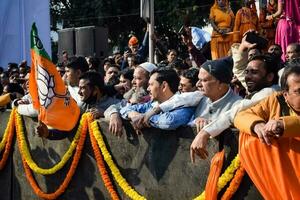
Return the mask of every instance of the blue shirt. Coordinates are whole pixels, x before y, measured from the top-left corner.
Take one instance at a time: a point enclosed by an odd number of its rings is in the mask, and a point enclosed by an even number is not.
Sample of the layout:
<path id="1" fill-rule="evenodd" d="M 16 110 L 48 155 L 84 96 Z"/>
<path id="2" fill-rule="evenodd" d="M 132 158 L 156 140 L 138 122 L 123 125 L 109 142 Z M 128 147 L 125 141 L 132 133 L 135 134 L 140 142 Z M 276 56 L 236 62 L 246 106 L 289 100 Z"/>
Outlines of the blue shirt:
<path id="1" fill-rule="evenodd" d="M 180 126 L 185 125 L 189 122 L 191 118 L 194 113 L 194 107 L 186 107 L 184 108 L 179 108 L 166 112 L 162 112 L 158 114 L 154 115 L 150 118 L 150 125 L 153 127 L 166 130 L 174 130 Z M 130 105 L 123 108 L 119 111 L 123 119 L 128 119 L 128 113 L 129 113 L 133 111 L 140 113 L 145 113 L 157 105 L 157 102 L 153 102 L 151 101 L 146 103 L 140 104 Z"/>

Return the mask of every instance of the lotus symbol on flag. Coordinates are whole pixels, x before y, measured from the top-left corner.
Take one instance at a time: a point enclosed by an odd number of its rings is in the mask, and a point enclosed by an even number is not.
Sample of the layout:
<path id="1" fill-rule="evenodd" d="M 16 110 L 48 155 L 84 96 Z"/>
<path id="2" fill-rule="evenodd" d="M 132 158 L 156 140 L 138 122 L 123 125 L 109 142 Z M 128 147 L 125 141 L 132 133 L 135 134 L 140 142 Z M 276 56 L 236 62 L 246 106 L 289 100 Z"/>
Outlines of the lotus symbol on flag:
<path id="1" fill-rule="evenodd" d="M 37 83 L 38 87 L 39 101 L 41 105 L 42 106 L 46 108 L 52 103 L 52 98 L 55 96 L 54 91 L 54 81 L 53 76 L 50 76 L 50 75 L 42 66 L 38 65 L 37 70 Z"/>

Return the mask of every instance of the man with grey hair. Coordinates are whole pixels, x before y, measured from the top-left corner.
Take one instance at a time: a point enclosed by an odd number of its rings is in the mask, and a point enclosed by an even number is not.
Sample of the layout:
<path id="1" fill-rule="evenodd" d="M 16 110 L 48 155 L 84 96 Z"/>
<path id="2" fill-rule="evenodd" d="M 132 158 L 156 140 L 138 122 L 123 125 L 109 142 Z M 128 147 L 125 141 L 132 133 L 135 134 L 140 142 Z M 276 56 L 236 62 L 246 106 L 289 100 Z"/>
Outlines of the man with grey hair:
<path id="1" fill-rule="evenodd" d="M 132 89 L 130 90 L 125 94 L 123 95 L 127 96 L 127 94 L 131 94 L 131 98 L 134 93 L 136 93 L 138 97 L 139 95 L 140 102 L 146 102 L 150 100 L 149 94 L 143 97 L 142 98 L 139 94 L 147 93 L 148 81 L 150 77 L 150 73 L 154 70 L 158 68 L 153 64 L 149 62 L 145 62 L 136 67 L 134 71 L 132 83 Z M 110 106 L 104 113 L 105 118 L 110 120 L 109 121 L 109 131 L 115 135 L 120 136 L 122 133 L 122 120 L 119 112 L 122 107 L 127 105 L 129 103 L 127 100 L 123 100 L 118 104 Z"/>

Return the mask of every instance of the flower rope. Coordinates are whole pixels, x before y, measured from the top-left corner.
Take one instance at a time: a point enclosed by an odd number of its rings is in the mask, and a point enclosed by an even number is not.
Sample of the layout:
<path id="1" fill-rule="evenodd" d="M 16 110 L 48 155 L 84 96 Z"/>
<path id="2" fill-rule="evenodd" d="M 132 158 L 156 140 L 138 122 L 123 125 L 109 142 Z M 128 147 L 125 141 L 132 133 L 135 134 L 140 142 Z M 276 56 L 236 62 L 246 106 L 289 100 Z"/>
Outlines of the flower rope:
<path id="1" fill-rule="evenodd" d="M 237 190 L 239 187 L 245 173 L 245 169 L 240 164 L 240 166 L 236 172 L 234 177 L 231 182 L 229 186 L 226 190 L 221 199 L 222 200 L 227 200 L 231 199 L 231 198 Z"/>
<path id="2" fill-rule="evenodd" d="M 101 177 L 103 181 L 106 188 L 110 194 L 111 198 L 114 200 L 119 200 L 118 194 L 117 194 L 111 181 L 108 173 L 106 169 L 104 161 L 101 153 L 97 144 L 97 142 L 93 134 L 93 131 L 91 126 L 92 118 L 90 114 L 88 117 L 89 129 L 89 133 L 90 139 L 92 146 L 99 171 L 100 171 Z"/>
<path id="3" fill-rule="evenodd" d="M 217 187 L 217 191 L 220 192 L 233 177 L 236 170 L 239 168 L 240 164 L 239 156 L 237 155 L 232 161 L 230 165 L 227 168 L 223 174 L 219 177 Z M 194 200 L 205 200 L 205 191 L 203 191 L 198 197 L 194 198 Z"/>
<path id="4" fill-rule="evenodd" d="M 47 199 L 55 199 L 63 193 L 64 193 L 70 182 L 75 172 L 79 162 L 84 145 L 87 132 L 87 127 L 88 127 L 86 118 L 86 114 L 84 114 L 81 119 L 80 124 L 82 127 L 82 131 L 80 134 L 80 138 L 78 143 L 76 149 L 69 171 L 68 171 L 66 176 L 62 183 L 56 191 L 52 193 L 46 193 L 41 190 L 37 184 L 25 159 L 21 153 L 23 166 L 25 171 L 26 177 L 34 191 L 40 198 Z M 18 146 L 20 147 L 21 143 L 20 137 L 19 136 L 23 133 L 19 133 L 22 131 L 22 121 L 20 116 L 18 115 L 16 123 L 17 125 Z"/>
<path id="5" fill-rule="evenodd" d="M 126 180 L 121 174 L 118 168 L 112 159 L 112 158 L 106 146 L 101 133 L 98 126 L 97 121 L 95 121 L 90 124 L 92 127 L 92 131 L 95 138 L 98 144 L 104 158 L 116 181 L 121 188 L 127 196 L 128 196 L 132 199 L 137 200 L 146 200 L 146 198 L 142 196 L 131 187 Z"/>
<path id="6" fill-rule="evenodd" d="M 26 162 L 30 168 L 32 170 L 36 173 L 44 175 L 48 175 L 56 173 L 59 170 L 66 164 L 73 154 L 76 147 L 79 141 L 80 134 L 82 131 L 82 123 L 83 118 L 82 118 L 72 142 L 71 143 L 69 148 L 58 163 L 52 167 L 48 169 L 45 169 L 38 166 L 33 160 L 31 156 L 29 148 L 27 143 L 25 139 L 24 132 L 22 126 L 20 126 L 20 133 L 19 137 L 20 141 L 20 151 Z"/>
<path id="7" fill-rule="evenodd" d="M 10 132 L 12 123 L 13 123 L 14 119 L 14 115 L 15 109 L 13 109 L 10 114 L 9 120 L 7 124 L 7 126 L 3 135 L 3 137 L 0 143 L 0 152 L 2 152 L 2 151 L 5 147 L 7 140 L 9 136 L 8 136 Z"/>
<path id="8" fill-rule="evenodd" d="M 13 141 L 14 135 L 14 121 L 15 123 L 14 116 L 16 112 L 14 108 L 11 112 L 10 117 L 8 122 L 7 127 L 5 131 L 3 140 L 1 142 L 5 140 L 6 141 L 2 143 L 5 144 L 5 149 L 3 153 L 2 157 L 0 161 L 0 170 L 1 170 L 5 167 L 8 157 L 10 153 Z M 4 147 L 3 146 L 1 150 L 0 148 L 0 152 L 2 151 Z"/>

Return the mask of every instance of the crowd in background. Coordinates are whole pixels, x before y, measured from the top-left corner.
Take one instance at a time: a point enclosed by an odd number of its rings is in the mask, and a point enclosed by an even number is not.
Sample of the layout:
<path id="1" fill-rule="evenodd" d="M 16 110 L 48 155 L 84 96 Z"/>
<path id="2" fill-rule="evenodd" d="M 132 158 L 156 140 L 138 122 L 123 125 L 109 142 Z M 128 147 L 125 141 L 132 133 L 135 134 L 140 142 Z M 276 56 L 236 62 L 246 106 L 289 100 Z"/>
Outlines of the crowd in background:
<path id="1" fill-rule="evenodd" d="M 216 0 L 213 6 L 209 17 L 213 30 L 211 35 L 196 27 L 184 26 L 179 34 L 186 51 L 168 48 L 168 42 L 156 35 L 150 37 L 147 30 L 142 43 L 133 35 L 128 41 L 128 48 L 124 53 L 115 49 L 112 55 L 102 60 L 95 57 L 70 56 L 64 50 L 61 63 L 57 63 L 56 67 L 71 95 L 76 101 L 82 112 L 91 112 L 95 118 L 105 117 L 110 121 L 109 129 L 114 135 L 122 135 L 122 120 L 129 120 L 138 132 L 147 127 L 154 127 L 168 130 L 172 130 L 185 125 L 196 126 L 199 133 L 192 145 L 193 152 L 206 158 L 206 152 L 202 150 L 208 137 L 217 135 L 224 131 L 217 126 L 232 125 L 236 113 L 245 108 L 243 99 L 252 99 L 251 105 L 256 104 L 255 95 L 266 88 L 272 88 L 270 93 L 264 93 L 263 98 L 279 89 L 279 77 L 288 64 L 294 63 L 300 67 L 299 62 L 300 57 L 299 30 L 295 33 L 295 27 L 293 23 L 298 23 L 299 11 L 295 14 L 291 8 L 294 2 L 270 0 L 268 4 L 262 8 L 259 18 L 256 12 L 254 1 L 246 0 L 244 6 L 234 15 L 227 0 Z M 39 114 L 33 109 L 28 89 L 28 80 L 30 69 L 25 60 L 19 64 L 9 63 L 5 70 L 0 67 L 0 105 L 2 109 L 17 107 L 19 112 L 24 115 L 35 117 Z M 156 49 L 156 56 L 155 63 L 148 62 L 148 43 L 149 39 L 154 41 Z M 224 112 L 227 117 L 229 110 L 232 115 L 229 122 L 215 122 Z M 288 32 L 290 37 L 285 37 Z M 239 109 L 235 107 L 241 105 Z"/>

